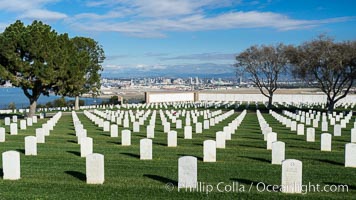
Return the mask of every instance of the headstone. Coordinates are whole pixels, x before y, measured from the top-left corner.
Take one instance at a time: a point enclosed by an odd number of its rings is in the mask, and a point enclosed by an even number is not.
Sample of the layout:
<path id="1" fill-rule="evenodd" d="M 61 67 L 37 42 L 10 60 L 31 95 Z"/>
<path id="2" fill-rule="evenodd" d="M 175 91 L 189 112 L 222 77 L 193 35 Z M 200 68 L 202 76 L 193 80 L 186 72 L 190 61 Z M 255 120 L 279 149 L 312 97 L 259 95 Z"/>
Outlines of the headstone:
<path id="1" fill-rule="evenodd" d="M 196 131 L 194 132 L 198 133 L 202 133 L 202 123 L 198 122 L 197 121 L 196 125 L 195 129 L 196 127 Z"/>
<path id="2" fill-rule="evenodd" d="M 223 148 L 224 150 L 225 146 L 226 140 L 225 138 L 226 136 L 225 132 L 219 131 L 217 132 L 216 133 L 216 148 Z"/>
<path id="3" fill-rule="evenodd" d="M 321 135 L 321 151 L 331 151 L 332 137 L 332 135 L 328 133 L 324 133 L 322 134 Z"/>
<path id="4" fill-rule="evenodd" d="M 356 128 L 352 128 L 351 131 L 351 143 L 356 143 Z"/>
<path id="5" fill-rule="evenodd" d="M 204 122 L 203 127 L 205 129 L 209 129 L 210 127 L 210 121 L 208 120 L 204 120 L 203 124 Z"/>
<path id="6" fill-rule="evenodd" d="M 216 142 L 213 140 L 206 140 L 206 142 L 205 140 L 203 144 L 204 148 L 203 146 L 204 152 L 204 156 L 203 161 L 206 162 L 216 162 Z"/>
<path id="7" fill-rule="evenodd" d="M 10 126 L 10 134 L 13 135 L 17 135 L 18 133 L 18 127 L 17 123 L 11 123 Z"/>
<path id="8" fill-rule="evenodd" d="M 170 131 L 170 123 L 166 122 L 167 123 L 164 123 L 163 127 L 164 125 L 164 132 L 167 133 Z"/>
<path id="9" fill-rule="evenodd" d="M 281 165 L 283 160 L 285 160 L 285 143 L 280 141 L 276 141 L 272 143 L 272 159 L 271 163 L 274 164 Z"/>
<path id="10" fill-rule="evenodd" d="M 131 144 L 131 131 L 129 130 L 122 130 L 121 135 L 122 133 L 121 138 L 122 147 L 123 146 L 130 146 Z"/>
<path id="11" fill-rule="evenodd" d="M 27 126 L 26 128 L 26 120 L 20 120 L 20 129 L 22 130 L 26 130 Z"/>
<path id="12" fill-rule="evenodd" d="M 88 155 L 93 153 L 93 139 L 89 137 L 83 137 L 85 138 L 81 138 L 80 145 L 81 158 L 82 157 L 84 157 L 88 156 Z"/>
<path id="13" fill-rule="evenodd" d="M 109 132 L 110 130 L 110 122 L 108 121 L 104 121 L 103 127 L 103 131 L 105 132 Z"/>
<path id="14" fill-rule="evenodd" d="M 37 116 L 33 116 L 32 119 L 32 120 L 34 124 L 38 123 L 38 119 Z"/>
<path id="15" fill-rule="evenodd" d="M 196 188 L 198 183 L 197 180 L 197 158 L 192 156 L 183 156 L 178 159 L 178 189 L 183 188 Z"/>
<path id="16" fill-rule="evenodd" d="M 104 155 L 95 153 L 94 154 L 90 154 L 86 156 L 86 179 L 87 184 L 103 184 L 104 182 Z"/>
<path id="17" fill-rule="evenodd" d="M 25 137 L 25 155 L 37 155 L 37 140 L 35 136 L 29 136 Z"/>
<path id="18" fill-rule="evenodd" d="M 18 119 L 19 118 L 15 115 L 13 115 L 12 118 L 12 122 L 17 123 Z"/>
<path id="19" fill-rule="evenodd" d="M 118 137 L 118 125 L 116 124 L 112 124 L 110 128 L 110 137 Z"/>
<path id="20" fill-rule="evenodd" d="M 322 121 L 322 132 L 328 131 L 328 122 L 326 121 Z"/>
<path id="21" fill-rule="evenodd" d="M 26 121 L 27 122 L 27 126 L 32 126 L 33 125 L 33 121 L 32 118 L 27 118 Z"/>
<path id="22" fill-rule="evenodd" d="M 140 159 L 143 160 L 152 160 L 152 140 L 150 139 L 141 139 L 140 142 Z"/>
<path id="23" fill-rule="evenodd" d="M 225 140 L 231 140 L 231 134 L 232 132 L 230 127 L 229 126 L 225 126 L 223 129 L 223 133 L 224 131 L 226 135 L 225 138 Z"/>
<path id="24" fill-rule="evenodd" d="M 136 122 L 136 120 L 133 124 L 133 132 L 136 133 L 140 132 L 140 126 L 139 122 Z"/>
<path id="25" fill-rule="evenodd" d="M 6 180 L 16 180 L 20 179 L 20 153 L 16 151 L 7 151 L 2 153 L 2 159 L 3 175 L 3 179 Z"/>
<path id="26" fill-rule="evenodd" d="M 267 135 L 267 150 L 271 150 L 272 148 L 272 143 L 276 141 L 277 141 L 277 133 L 273 132 L 269 133 Z"/>
<path id="27" fill-rule="evenodd" d="M 176 129 L 181 129 L 182 127 L 182 120 L 176 120 Z"/>
<path id="28" fill-rule="evenodd" d="M 349 143 L 345 145 L 345 167 L 351 167 L 356 168 L 356 144 L 350 143 Z"/>
<path id="29" fill-rule="evenodd" d="M 334 136 L 341 136 L 341 125 L 339 124 L 335 124 L 334 127 Z"/>
<path id="30" fill-rule="evenodd" d="M 297 131 L 297 122 L 296 121 L 292 121 L 291 124 L 291 128 L 290 126 L 291 130 L 292 131 Z"/>
<path id="31" fill-rule="evenodd" d="M 42 128 L 37 128 L 36 131 L 36 137 L 37 143 L 45 143 L 45 135 Z"/>
<path id="32" fill-rule="evenodd" d="M 298 124 L 297 127 L 297 135 L 304 135 L 304 124 Z"/>
<path id="33" fill-rule="evenodd" d="M 169 131 L 167 135 L 167 146 L 170 147 L 176 147 L 177 145 L 177 132 L 175 131 Z"/>
<path id="34" fill-rule="evenodd" d="M 185 126 L 184 129 L 184 139 L 192 139 L 192 127 L 190 126 Z"/>
<path id="35" fill-rule="evenodd" d="M 315 128 L 313 128 L 309 127 L 308 129 L 307 127 L 307 134 L 306 141 L 309 142 L 315 142 Z"/>
<path id="36" fill-rule="evenodd" d="M 0 128 L 0 142 L 5 142 L 5 137 L 6 133 L 5 132 L 5 128 L 1 127 Z"/>
<path id="37" fill-rule="evenodd" d="M 154 126 L 152 125 L 148 125 L 146 129 L 147 129 L 147 138 L 154 138 Z"/>
<path id="38" fill-rule="evenodd" d="M 10 125 L 11 121 L 10 117 L 5 117 L 4 121 L 5 119 L 5 124 L 6 126 Z"/>
<path id="39" fill-rule="evenodd" d="M 298 160 L 292 159 L 287 159 L 282 162 L 282 181 L 281 188 L 283 193 L 301 193 L 302 191 L 302 162 Z"/>

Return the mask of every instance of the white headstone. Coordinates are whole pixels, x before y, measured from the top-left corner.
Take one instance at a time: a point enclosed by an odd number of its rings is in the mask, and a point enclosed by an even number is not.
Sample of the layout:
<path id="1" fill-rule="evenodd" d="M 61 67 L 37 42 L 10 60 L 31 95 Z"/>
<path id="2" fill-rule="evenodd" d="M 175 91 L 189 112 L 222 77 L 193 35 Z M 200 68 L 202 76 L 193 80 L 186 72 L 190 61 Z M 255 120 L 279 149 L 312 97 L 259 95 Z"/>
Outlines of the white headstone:
<path id="1" fill-rule="evenodd" d="M 167 146 L 170 147 L 176 147 L 177 145 L 177 132 L 175 131 L 169 131 L 167 135 Z"/>
<path id="2" fill-rule="evenodd" d="M 197 158 L 192 156 L 183 156 L 178 159 L 178 189 L 183 188 L 196 188 L 198 183 L 197 180 Z"/>
<path id="3" fill-rule="evenodd" d="M 297 127 L 297 135 L 304 135 L 304 124 L 298 124 Z"/>
<path id="4" fill-rule="evenodd" d="M 154 134 L 155 136 L 154 131 L 154 126 L 152 125 L 148 125 L 146 129 L 148 130 L 146 130 L 147 132 L 147 138 L 154 138 Z"/>
<path id="5" fill-rule="evenodd" d="M 203 124 L 204 122 L 203 127 L 205 129 L 209 129 L 210 127 L 210 121 L 208 120 L 204 120 Z"/>
<path id="6" fill-rule="evenodd" d="M 164 125 L 164 132 L 167 133 L 170 131 L 170 124 L 171 123 L 168 122 L 164 123 L 163 127 Z"/>
<path id="7" fill-rule="evenodd" d="M 27 126 L 32 126 L 33 125 L 33 121 L 32 118 L 27 118 L 26 121 L 27 122 Z"/>
<path id="8" fill-rule="evenodd" d="M 141 139 L 140 142 L 140 159 L 143 160 L 152 160 L 152 140 L 150 139 Z"/>
<path id="9" fill-rule="evenodd" d="M 356 143 L 356 128 L 352 128 L 351 131 L 351 143 Z"/>
<path id="10" fill-rule="evenodd" d="M 139 122 L 136 122 L 136 120 L 133 124 L 133 132 L 136 133 L 140 132 L 140 126 Z"/>
<path id="11" fill-rule="evenodd" d="M 26 120 L 20 120 L 20 129 L 22 130 L 26 130 L 27 126 L 26 128 Z"/>
<path id="12" fill-rule="evenodd" d="M 315 128 L 310 127 L 308 128 L 307 129 L 307 134 L 306 141 L 309 142 L 315 142 Z"/>
<path id="13" fill-rule="evenodd" d="M 45 143 L 45 135 L 42 128 L 37 128 L 36 131 L 36 137 L 37 143 Z"/>
<path id="14" fill-rule="evenodd" d="M 32 119 L 32 120 L 34 124 L 38 123 L 38 119 L 37 116 L 33 116 Z"/>
<path id="15" fill-rule="evenodd" d="M 2 153 L 2 159 L 3 175 L 3 179 L 6 180 L 16 180 L 20 179 L 20 153 L 16 151 L 7 151 Z"/>
<path id="16" fill-rule="evenodd" d="M 203 151 L 204 155 L 203 161 L 206 162 L 216 162 L 216 142 L 213 140 L 207 140 L 205 141 L 204 141 L 203 145 L 204 153 Z"/>
<path id="17" fill-rule="evenodd" d="M 110 130 L 110 122 L 108 121 L 104 121 L 103 127 L 103 131 L 105 132 L 109 132 Z"/>
<path id="18" fill-rule="evenodd" d="M 202 133 L 202 123 L 201 122 L 197 122 L 196 125 L 195 129 L 196 127 L 196 131 L 194 132 L 198 133 Z"/>
<path id="19" fill-rule="evenodd" d="M 272 159 L 271 163 L 274 164 L 281 165 L 283 160 L 285 160 L 285 143 L 280 141 L 276 141 L 272 143 Z"/>
<path id="20" fill-rule="evenodd" d="M 17 123 L 18 117 L 15 115 L 13 115 L 12 118 L 12 122 Z"/>
<path id="21" fill-rule="evenodd" d="M 90 154 L 86 156 L 86 172 L 87 184 L 103 184 L 104 182 L 104 155 L 95 153 L 94 154 Z"/>
<path id="22" fill-rule="evenodd" d="M 122 147 L 123 146 L 130 146 L 131 144 L 131 131 L 129 130 L 122 130 L 121 135 L 122 133 L 121 138 Z"/>
<path id="23" fill-rule="evenodd" d="M 17 123 L 11 123 L 10 126 L 10 134 L 13 135 L 17 135 L 18 133 L 18 127 Z"/>
<path id="24" fill-rule="evenodd" d="M 291 130 L 292 131 L 297 131 L 297 122 L 296 121 L 292 121 L 291 124 L 291 128 L 290 126 Z"/>
<path id="25" fill-rule="evenodd" d="M 6 133 L 5 132 L 5 128 L 1 127 L 0 128 L 0 142 L 5 142 L 5 137 Z"/>
<path id="26" fill-rule="evenodd" d="M 271 150 L 272 148 L 272 143 L 276 141 L 277 141 L 277 133 L 273 132 L 269 133 L 267 135 L 267 150 Z"/>
<path id="27" fill-rule="evenodd" d="M 37 155 L 37 140 L 35 136 L 29 136 L 25 137 L 25 155 Z"/>
<path id="28" fill-rule="evenodd" d="M 349 143 L 345 145 L 345 167 L 351 167 L 356 168 L 356 144 L 350 143 Z"/>
<path id="29" fill-rule="evenodd" d="M 176 129 L 181 129 L 182 127 L 182 120 L 176 120 Z"/>
<path id="30" fill-rule="evenodd" d="M 226 135 L 225 132 L 219 131 L 217 132 L 216 133 L 216 148 L 225 148 L 226 138 L 225 140 Z"/>
<path id="31" fill-rule="evenodd" d="M 5 119 L 5 124 L 6 126 L 10 125 L 11 121 L 10 117 L 5 117 L 4 121 Z"/>
<path id="32" fill-rule="evenodd" d="M 80 145 L 80 147 L 81 157 L 85 157 L 93 153 L 93 139 L 89 137 L 83 137 L 85 138 L 81 138 Z"/>
<path id="33" fill-rule="evenodd" d="M 328 131 L 328 122 L 326 121 L 322 121 L 322 132 Z"/>
<path id="34" fill-rule="evenodd" d="M 292 159 L 287 159 L 282 162 L 282 181 L 281 188 L 283 193 L 301 193 L 302 191 L 302 162 L 298 160 Z"/>
<path id="35" fill-rule="evenodd" d="M 334 136 L 341 136 L 341 125 L 339 124 L 335 124 L 334 127 Z"/>
<path id="36" fill-rule="evenodd" d="M 112 124 L 110 128 L 110 136 L 113 137 L 118 137 L 118 125 L 116 124 Z"/>
<path id="37" fill-rule="evenodd" d="M 184 129 L 184 139 L 192 139 L 192 127 L 190 126 L 185 126 Z"/>
<path id="38" fill-rule="evenodd" d="M 332 137 L 332 135 L 328 133 L 324 133 L 322 134 L 321 135 L 321 151 L 331 151 Z"/>

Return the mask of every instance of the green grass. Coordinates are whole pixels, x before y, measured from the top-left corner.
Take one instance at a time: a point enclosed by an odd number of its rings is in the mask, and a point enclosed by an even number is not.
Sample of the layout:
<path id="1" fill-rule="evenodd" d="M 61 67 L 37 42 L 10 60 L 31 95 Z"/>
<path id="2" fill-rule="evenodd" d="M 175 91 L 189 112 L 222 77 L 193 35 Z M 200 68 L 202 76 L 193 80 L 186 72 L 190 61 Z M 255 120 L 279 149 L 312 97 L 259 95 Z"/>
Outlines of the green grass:
<path id="1" fill-rule="evenodd" d="M 347 129 L 343 129 L 343 136 L 337 138 L 333 137 L 332 152 L 320 152 L 320 129 L 316 131 L 316 143 L 307 143 L 304 136 L 298 136 L 283 126 L 270 115 L 263 114 L 267 122 L 273 127 L 273 131 L 278 133 L 278 140 L 286 142 L 286 159 L 297 159 L 303 161 L 303 184 L 324 184 L 349 185 L 349 192 L 339 193 L 316 192 L 303 195 L 289 195 L 277 192 L 259 192 L 256 188 L 257 183 L 261 182 L 272 185 L 281 185 L 281 165 L 271 165 L 271 151 L 266 150 L 266 144 L 260 131 L 255 112 L 249 111 L 241 125 L 233 136 L 231 141 L 227 141 L 225 149 L 217 149 L 217 163 L 202 163 L 203 153 L 203 141 L 209 139 L 215 139 L 215 132 L 220 131 L 240 113 L 235 114 L 203 134 L 193 134 L 193 140 L 183 140 L 183 129 L 178 131 L 178 147 L 167 147 L 166 134 L 162 132 L 163 128 L 160 124 L 159 116 L 157 116 L 157 125 L 153 142 L 153 160 L 145 161 L 139 160 L 139 140 L 145 137 L 145 127 L 141 126 L 141 132 L 132 134 L 132 146 L 124 147 L 120 145 L 121 138 L 110 138 L 110 134 L 97 127 L 82 114 L 77 113 L 88 132 L 88 136 L 94 139 L 94 152 L 103 154 L 105 158 L 105 183 L 101 185 L 87 185 L 85 181 L 85 158 L 80 158 L 80 147 L 76 142 L 73 123 L 70 114 L 64 114 L 44 144 L 38 144 L 38 156 L 24 156 L 24 136 L 35 135 L 35 129 L 39 124 L 24 131 L 20 131 L 18 136 L 6 135 L 6 143 L 0 143 L 0 151 L 17 150 L 21 152 L 21 179 L 17 181 L 11 181 L 0 179 L 0 199 L 146 199 L 185 199 L 189 198 L 200 199 L 300 199 L 308 198 L 313 199 L 350 199 L 356 195 L 356 168 L 344 168 L 344 144 L 350 142 L 350 128 L 354 123 L 350 123 Z M 229 185 L 238 181 L 240 190 L 244 186 L 245 192 L 229 192 L 221 193 L 216 190 L 208 194 L 201 192 L 167 191 L 165 187 L 167 183 L 177 184 L 178 176 L 178 158 L 184 155 L 190 155 L 198 157 L 198 181 L 216 186 L 219 182 Z M 40 124 L 46 121 L 40 119 Z M 121 134 L 122 127 L 118 130 Z M 7 133 L 10 127 L 6 127 Z"/>

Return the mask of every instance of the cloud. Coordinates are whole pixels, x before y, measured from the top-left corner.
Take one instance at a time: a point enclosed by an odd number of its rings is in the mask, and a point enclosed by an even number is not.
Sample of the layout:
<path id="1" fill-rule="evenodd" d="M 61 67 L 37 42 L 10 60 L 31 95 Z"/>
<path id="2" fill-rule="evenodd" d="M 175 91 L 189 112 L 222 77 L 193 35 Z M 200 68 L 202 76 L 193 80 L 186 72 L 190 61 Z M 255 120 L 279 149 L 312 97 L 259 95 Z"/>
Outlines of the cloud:
<path id="1" fill-rule="evenodd" d="M 218 53 L 202 53 L 200 54 L 191 54 L 178 56 L 172 57 L 164 57 L 160 59 L 163 60 L 197 60 L 203 61 L 222 60 L 228 60 L 230 61 L 235 59 L 236 54 Z"/>
<path id="2" fill-rule="evenodd" d="M 19 16 L 20 18 L 31 19 L 36 19 L 50 21 L 63 19 L 68 17 L 67 15 L 59 12 L 57 12 L 41 9 L 33 9 L 27 11 L 23 14 Z"/>

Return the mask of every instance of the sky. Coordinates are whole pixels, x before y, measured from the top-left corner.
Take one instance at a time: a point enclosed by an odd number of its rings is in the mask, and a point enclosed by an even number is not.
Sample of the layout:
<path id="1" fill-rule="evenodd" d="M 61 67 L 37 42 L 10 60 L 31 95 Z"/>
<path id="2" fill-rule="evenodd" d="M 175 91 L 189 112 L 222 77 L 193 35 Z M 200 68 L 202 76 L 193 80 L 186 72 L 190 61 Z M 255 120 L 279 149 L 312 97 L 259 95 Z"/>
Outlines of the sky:
<path id="1" fill-rule="evenodd" d="M 90 37 L 98 41 L 105 51 L 106 58 L 103 64 L 104 69 L 102 73 L 104 77 L 121 77 L 129 78 L 133 77 L 154 76 L 186 77 L 190 76 L 209 77 L 231 77 L 235 76 L 233 65 L 235 61 L 234 57 L 240 52 L 252 45 L 265 45 L 281 43 L 297 45 L 315 38 L 321 34 L 326 34 L 337 41 L 350 40 L 356 40 L 356 0 L 350 0 L 208 0 L 82 0 L 0 0 L 0 32 L 18 19 L 29 25 L 34 20 L 40 20 L 48 24 L 59 33 L 69 33 L 70 37 L 81 36 Z"/>

